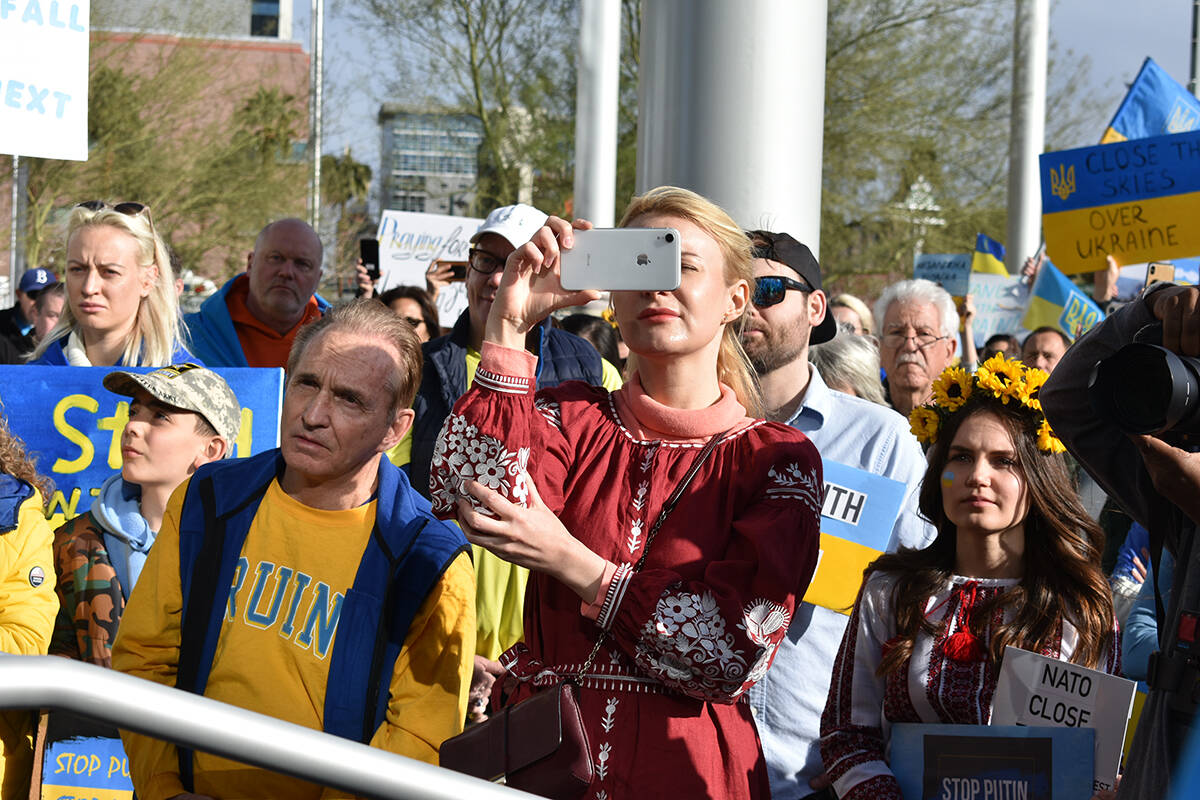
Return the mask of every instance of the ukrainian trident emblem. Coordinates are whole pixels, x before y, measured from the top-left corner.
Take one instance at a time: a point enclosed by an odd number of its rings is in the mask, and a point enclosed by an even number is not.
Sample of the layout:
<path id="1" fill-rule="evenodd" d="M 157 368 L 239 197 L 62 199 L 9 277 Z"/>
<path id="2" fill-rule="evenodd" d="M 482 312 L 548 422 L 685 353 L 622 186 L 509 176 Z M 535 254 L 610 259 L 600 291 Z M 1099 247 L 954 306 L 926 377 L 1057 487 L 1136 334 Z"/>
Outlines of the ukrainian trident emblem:
<path id="1" fill-rule="evenodd" d="M 1052 193 L 1064 201 L 1076 190 L 1076 185 L 1074 165 L 1069 168 L 1060 163 L 1058 171 L 1051 167 L 1050 171 L 1051 187 Z"/>

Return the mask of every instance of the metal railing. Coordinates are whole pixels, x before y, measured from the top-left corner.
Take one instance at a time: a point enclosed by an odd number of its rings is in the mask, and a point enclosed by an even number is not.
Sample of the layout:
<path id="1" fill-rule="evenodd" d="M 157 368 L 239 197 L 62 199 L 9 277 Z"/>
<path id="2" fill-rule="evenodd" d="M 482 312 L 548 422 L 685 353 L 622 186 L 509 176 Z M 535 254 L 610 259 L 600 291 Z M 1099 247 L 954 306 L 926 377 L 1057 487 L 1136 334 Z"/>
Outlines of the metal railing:
<path id="1" fill-rule="evenodd" d="M 0 709 L 63 709 L 146 735 L 359 795 L 380 799 L 431 800 L 518 800 L 532 795 L 204 697 L 93 665 L 52 656 L 0 656 Z"/>

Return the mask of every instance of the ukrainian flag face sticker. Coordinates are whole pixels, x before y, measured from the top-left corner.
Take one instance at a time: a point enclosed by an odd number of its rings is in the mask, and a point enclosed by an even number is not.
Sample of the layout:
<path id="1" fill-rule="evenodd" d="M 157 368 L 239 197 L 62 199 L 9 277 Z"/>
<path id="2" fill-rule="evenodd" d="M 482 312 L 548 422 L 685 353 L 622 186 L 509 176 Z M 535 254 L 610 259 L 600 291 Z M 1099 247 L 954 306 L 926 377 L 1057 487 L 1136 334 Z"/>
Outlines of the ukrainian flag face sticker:
<path id="1" fill-rule="evenodd" d="M 953 472 L 946 470 L 941 477 L 941 485 L 945 488 L 952 486 L 955 476 Z"/>

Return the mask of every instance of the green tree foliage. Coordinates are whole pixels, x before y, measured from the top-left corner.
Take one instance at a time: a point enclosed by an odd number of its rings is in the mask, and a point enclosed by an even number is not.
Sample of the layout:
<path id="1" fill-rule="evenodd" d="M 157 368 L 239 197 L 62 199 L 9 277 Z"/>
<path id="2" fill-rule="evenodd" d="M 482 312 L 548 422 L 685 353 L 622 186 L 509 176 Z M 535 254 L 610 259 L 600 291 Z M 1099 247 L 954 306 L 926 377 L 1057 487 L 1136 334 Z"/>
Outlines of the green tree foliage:
<path id="1" fill-rule="evenodd" d="M 348 147 L 341 157 L 325 153 L 321 159 L 321 197 L 326 206 L 334 207 L 337 211 L 336 257 L 325 259 L 326 270 L 336 271 L 354 263 L 358 255 L 356 242 L 361 236 L 374 236 L 374 225 L 366 219 L 366 203 L 370 189 L 372 173 L 370 166 L 354 160 Z"/>
<path id="2" fill-rule="evenodd" d="M 303 135 L 298 124 L 305 110 L 299 100 L 274 88 L 262 88 L 263 77 L 235 75 L 236 67 L 185 41 L 161 46 L 150 59 L 135 49 L 137 38 L 125 44 L 94 43 L 89 92 L 89 158 L 84 162 L 30 159 L 25 253 L 30 264 L 62 265 L 64 244 L 61 227 L 71 207 L 82 200 L 135 200 L 150 205 L 156 228 L 180 257 L 184 266 L 218 278 L 240 269 L 257 231 L 270 219 L 305 214 L 307 173 L 303 164 L 290 161 L 290 143 Z M 217 86 L 223 98 L 213 96 Z"/>
<path id="3" fill-rule="evenodd" d="M 365 28 L 374 29 L 385 52 L 398 52 L 396 95 L 403 103 L 438 110 L 468 113 L 479 119 L 484 136 L 479 153 L 479 179 L 473 213 L 481 214 L 497 206 L 517 202 L 531 188 L 534 205 L 549 211 L 563 211 L 572 190 L 574 162 L 575 49 L 578 35 L 576 3 L 571 0 L 355 0 Z"/>
<path id="4" fill-rule="evenodd" d="M 823 269 L 837 288 L 872 294 L 888 282 L 911 274 L 913 255 L 919 243 L 924 252 L 963 252 L 972 249 L 976 232 L 983 231 L 1002 241 L 1005 236 L 1011 87 L 1013 5 L 1001 0 L 843 0 L 829 4 L 828 20 L 821 243 Z M 1080 60 L 1064 71 L 1052 65 L 1047 136 L 1049 150 L 1064 141 L 1082 144 L 1078 93 L 1088 63 Z M 908 211 L 911 189 L 920 177 L 927 181 L 938 211 Z"/>

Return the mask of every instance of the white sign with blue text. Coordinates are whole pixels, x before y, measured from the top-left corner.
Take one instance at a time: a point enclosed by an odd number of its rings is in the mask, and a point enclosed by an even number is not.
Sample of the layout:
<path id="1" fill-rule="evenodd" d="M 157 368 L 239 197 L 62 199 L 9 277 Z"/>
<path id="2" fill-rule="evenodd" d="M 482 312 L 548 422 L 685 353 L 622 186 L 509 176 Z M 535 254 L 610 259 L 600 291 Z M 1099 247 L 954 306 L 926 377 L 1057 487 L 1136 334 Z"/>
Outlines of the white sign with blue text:
<path id="1" fill-rule="evenodd" d="M 53 159 L 86 160 L 88 151 L 87 122 L 89 51 L 89 0 L 0 0 L 0 153 Z"/>
<path id="2" fill-rule="evenodd" d="M 923 254 L 916 257 L 914 265 L 914 278 L 926 279 L 935 282 L 953 296 L 962 297 L 968 293 L 971 276 L 973 254 Z"/>

